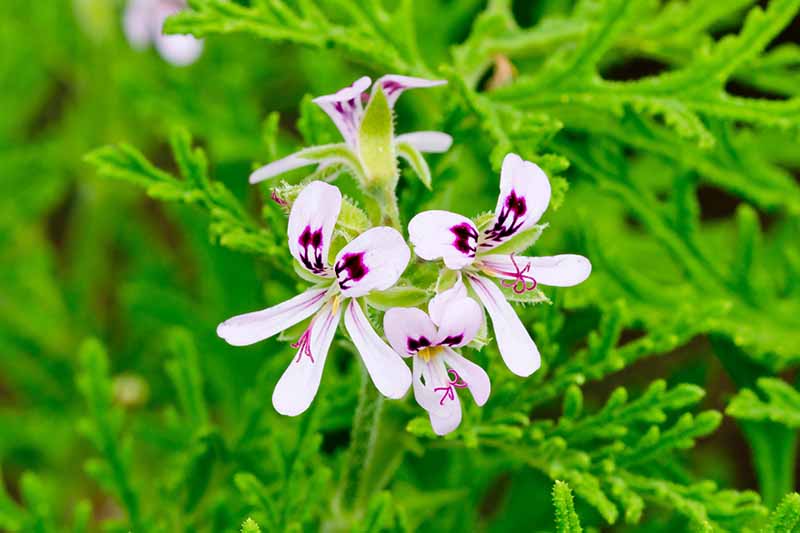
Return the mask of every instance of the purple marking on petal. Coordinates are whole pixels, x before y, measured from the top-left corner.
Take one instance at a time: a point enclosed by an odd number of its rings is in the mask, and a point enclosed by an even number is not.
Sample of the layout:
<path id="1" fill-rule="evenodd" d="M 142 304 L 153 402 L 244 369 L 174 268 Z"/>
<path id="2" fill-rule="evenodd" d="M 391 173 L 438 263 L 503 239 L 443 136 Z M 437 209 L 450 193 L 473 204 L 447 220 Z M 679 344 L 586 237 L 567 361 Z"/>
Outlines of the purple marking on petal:
<path id="1" fill-rule="evenodd" d="M 465 222 L 450 228 L 450 231 L 454 234 L 456 238 L 453 243 L 456 249 L 469 257 L 475 257 L 478 234 L 476 230 L 469 224 Z"/>
<path id="2" fill-rule="evenodd" d="M 391 80 L 387 80 L 389 81 L 384 81 L 382 85 L 383 89 L 387 96 L 403 88 L 404 86 L 398 82 Z"/>
<path id="3" fill-rule="evenodd" d="M 485 241 L 493 241 L 481 243 L 482 246 L 491 246 L 502 241 L 517 232 L 524 222 L 522 218 L 527 211 L 526 201 L 524 196 L 517 196 L 514 190 L 511 190 L 505 201 L 500 213 L 492 227 L 484 231 Z"/>
<path id="4" fill-rule="evenodd" d="M 322 257 L 323 239 L 321 227 L 313 231 L 310 226 L 306 226 L 298 239 L 298 242 L 302 248 L 300 252 L 300 258 L 305 267 L 314 274 L 320 274 L 324 272 L 325 268 Z"/>
<path id="5" fill-rule="evenodd" d="M 352 286 L 347 283 L 360 281 L 369 271 L 363 260 L 364 252 L 359 252 L 355 253 L 347 253 L 339 260 L 335 266 L 335 271 L 339 285 L 342 290 L 347 290 Z"/>
<path id="6" fill-rule="evenodd" d="M 409 352 L 413 353 L 419 350 L 419 349 L 429 347 L 431 344 L 429 340 L 424 336 L 421 336 L 417 339 L 409 337 L 407 339 L 407 347 Z"/>
<path id="7" fill-rule="evenodd" d="M 441 345 L 448 345 L 452 346 L 461 343 L 463 339 L 463 333 L 458 335 L 448 336 L 439 343 Z"/>

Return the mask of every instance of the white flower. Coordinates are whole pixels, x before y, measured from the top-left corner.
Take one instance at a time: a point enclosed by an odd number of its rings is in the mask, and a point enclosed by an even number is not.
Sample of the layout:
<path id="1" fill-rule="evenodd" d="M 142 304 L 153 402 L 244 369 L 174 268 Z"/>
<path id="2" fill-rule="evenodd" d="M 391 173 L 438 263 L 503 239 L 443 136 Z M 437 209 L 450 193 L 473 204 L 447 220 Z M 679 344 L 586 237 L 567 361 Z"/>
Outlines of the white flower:
<path id="1" fill-rule="evenodd" d="M 288 221 L 288 240 L 290 252 L 303 268 L 326 281 L 277 306 L 231 318 L 218 326 L 217 334 L 231 344 L 237 346 L 248 345 L 268 338 L 312 316 L 310 325 L 294 346 L 298 348 L 297 354 L 276 385 L 272 398 L 275 409 L 283 415 L 295 416 L 305 411 L 316 395 L 327 355 L 342 314 L 346 328 L 378 390 L 388 398 L 401 398 L 411 384 L 411 374 L 401 359 L 375 332 L 364 313 L 359 298 L 374 290 L 381 291 L 394 285 L 410 261 L 410 251 L 400 233 L 389 227 L 377 227 L 367 230 L 347 244 L 337 255 L 332 265 L 327 262 L 334 227 L 340 211 L 342 197 L 337 187 L 315 180 L 302 190 L 293 204 Z"/>
<path id="2" fill-rule="evenodd" d="M 394 136 L 392 110 L 397 99 L 404 90 L 414 88 L 426 88 L 446 84 L 444 80 L 433 80 L 395 75 L 386 75 L 377 80 L 372 87 L 371 97 L 363 94 L 371 85 L 371 79 L 367 76 L 358 79 L 351 85 L 333 94 L 318 97 L 312 100 L 327 113 L 341 133 L 346 143 L 310 147 L 259 168 L 250 175 L 249 181 L 253 184 L 297 168 L 318 164 L 321 170 L 335 166 L 347 168 L 363 184 L 392 179 L 396 173 L 396 156 L 406 158 L 416 171 L 428 171 L 419 167 L 426 165 L 419 152 L 439 153 L 447 151 L 453 142 L 448 134 L 435 131 L 422 131 Z M 366 110 L 362 105 L 367 100 Z"/>
<path id="3" fill-rule="evenodd" d="M 456 429 L 461 420 L 461 408 L 456 389 L 468 387 L 475 401 L 479 406 L 485 405 L 490 392 L 490 383 L 487 373 L 481 368 L 453 350 L 467 344 L 474 338 L 483 321 L 483 314 L 478 304 L 468 296 L 463 283 L 459 280 L 454 287 L 439 294 L 429 302 L 428 313 L 416 308 L 391 308 L 384 315 L 384 328 L 386 335 L 395 351 L 405 357 L 413 356 L 413 387 L 416 400 L 428 412 L 433 430 L 439 435 L 444 435 Z"/>
<path id="4" fill-rule="evenodd" d="M 591 271 L 591 262 L 581 255 L 566 254 L 547 257 L 529 257 L 492 253 L 493 249 L 536 224 L 548 206 L 551 190 L 548 178 L 538 166 L 522 159 L 517 154 L 508 154 L 503 161 L 499 196 L 493 221 L 481 232 L 471 220 L 461 215 L 446 211 L 428 211 L 418 214 L 409 223 L 409 237 L 417 255 L 426 260 L 443 259 L 447 268 L 463 272 L 473 290 L 489 313 L 500 353 L 509 369 L 519 376 L 529 376 L 540 367 L 540 354 L 529 334 L 498 286 L 484 275 L 501 279 L 504 285 L 519 293 L 534 289 L 538 284 L 564 287 L 579 284 L 587 278 Z"/>
<path id="5" fill-rule="evenodd" d="M 202 53 L 203 41 L 195 38 L 190 35 L 166 35 L 161 32 L 166 18 L 186 8 L 186 0 L 129 0 L 125 10 L 123 23 L 126 36 L 132 47 L 138 50 L 143 50 L 153 43 L 160 54 L 165 60 L 176 66 L 186 66 L 196 61 Z"/>

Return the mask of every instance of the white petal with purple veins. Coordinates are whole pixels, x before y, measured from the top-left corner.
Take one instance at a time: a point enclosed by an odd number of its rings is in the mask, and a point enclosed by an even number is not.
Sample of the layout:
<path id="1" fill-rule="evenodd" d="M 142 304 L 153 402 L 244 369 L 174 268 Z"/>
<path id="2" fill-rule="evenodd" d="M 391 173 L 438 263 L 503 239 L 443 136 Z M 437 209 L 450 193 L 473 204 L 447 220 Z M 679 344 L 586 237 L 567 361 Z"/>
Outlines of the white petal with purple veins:
<path id="1" fill-rule="evenodd" d="M 257 169 L 249 176 L 249 183 L 254 184 L 295 169 L 315 164 L 319 162 L 298 157 L 296 153 L 270 163 Z"/>
<path id="2" fill-rule="evenodd" d="M 437 334 L 437 328 L 425 312 L 416 308 L 402 308 L 396 307 L 388 310 L 384 316 L 384 332 L 392 347 L 398 354 L 406 357 L 415 353 L 420 349 L 430 347 L 435 341 Z"/>
<path id="3" fill-rule="evenodd" d="M 421 152 L 432 153 L 442 153 L 448 151 L 452 144 L 452 137 L 446 133 L 435 131 L 419 131 L 410 133 L 398 135 L 395 139 L 397 143 L 406 143 Z"/>
<path id="4" fill-rule="evenodd" d="M 398 354 L 379 337 L 372 327 L 356 300 L 351 300 L 345 312 L 345 326 L 364 363 L 375 386 L 384 396 L 395 399 L 400 398 L 406 393 L 411 383 L 411 374 L 406 365 Z"/>
<path id="5" fill-rule="evenodd" d="M 325 276 L 332 276 L 328 267 L 328 256 L 333 230 L 341 208 L 341 193 L 338 188 L 321 181 L 314 181 L 308 185 L 300 192 L 292 206 L 288 222 L 288 240 L 290 252 L 304 268 L 316 275 Z"/>
<path id="6" fill-rule="evenodd" d="M 413 383 L 415 399 L 428 413 L 434 432 L 439 435 L 445 435 L 456 429 L 460 423 L 462 416 L 460 402 L 455 388 L 451 385 L 449 376 L 442 357 L 435 357 L 426 362 L 420 356 L 413 356 Z"/>
<path id="7" fill-rule="evenodd" d="M 393 107 L 402 92 L 408 89 L 419 88 L 427 88 L 446 84 L 447 80 L 432 80 L 421 78 L 397 75 L 385 75 L 377 80 L 373 86 L 372 91 L 373 95 L 379 86 L 382 88 L 387 98 L 389 105 Z"/>
<path id="8" fill-rule="evenodd" d="M 312 100 L 324 110 L 337 126 L 348 145 L 355 148 L 357 144 L 357 134 L 363 114 L 363 108 L 361 94 L 369 88 L 371 81 L 370 77 L 365 76 L 358 79 L 351 85 L 340 90 L 335 93 L 318 97 Z"/>
<path id="9" fill-rule="evenodd" d="M 559 254 L 561 255 L 536 257 L 514 256 L 513 261 L 511 257 L 506 255 L 487 255 L 480 258 L 481 267 L 490 272 L 494 276 L 506 279 L 519 279 L 518 272 L 523 271 L 540 285 L 567 287 L 579 284 L 588 278 L 592 269 L 591 263 L 586 257 L 575 254 Z"/>
<path id="10" fill-rule="evenodd" d="M 390 227 L 380 226 L 368 230 L 349 243 L 337 254 L 334 269 L 343 297 L 362 297 L 373 290 L 386 290 L 395 284 L 405 269 L 410 259 L 410 250 L 399 232 Z"/>
<path id="11" fill-rule="evenodd" d="M 507 301 L 497 285 L 483 277 L 475 275 L 469 277 L 470 283 L 489 314 L 500 353 L 507 366 L 514 374 L 524 377 L 531 375 L 539 368 L 541 363 L 539 351 L 531 337 L 514 310 Z"/>
<path id="12" fill-rule="evenodd" d="M 486 251 L 536 224 L 548 206 L 551 193 L 550 183 L 545 173 L 535 164 L 521 159 L 518 155 L 511 153 L 504 158 L 501 174 L 500 193 L 496 207 L 494 220 L 481 236 L 480 251 Z"/>
<path id="13" fill-rule="evenodd" d="M 483 313 L 478 303 L 471 298 L 452 299 L 442 315 L 435 343 L 455 348 L 463 346 L 472 341 L 482 325 L 483 319 Z"/>
<path id="14" fill-rule="evenodd" d="M 217 329 L 218 336 L 235 346 L 245 346 L 268 338 L 300 322 L 315 313 L 324 303 L 328 288 L 310 289 L 291 299 L 266 309 L 233 317 L 220 324 Z"/>
<path id="15" fill-rule="evenodd" d="M 473 222 L 466 217 L 455 213 L 439 210 L 433 210 L 421 213 L 415 216 L 408 225 L 409 239 L 413 245 L 416 255 L 426 260 L 434 260 L 442 258 L 448 268 L 456 270 L 468 265 L 474 261 L 477 245 L 478 231 Z"/>
<path id="16" fill-rule="evenodd" d="M 447 365 L 454 370 L 469 389 L 477 405 L 482 407 L 486 402 L 490 394 L 491 387 L 489 378 L 486 372 L 478 365 L 470 361 L 449 348 L 445 350 L 444 359 Z"/>
<path id="17" fill-rule="evenodd" d="M 305 338 L 301 340 L 297 354 L 279 380 L 273 392 L 272 401 L 275 408 L 279 413 L 289 416 L 296 416 L 304 412 L 310 405 L 317 393 L 328 352 L 338 325 L 342 308 L 329 301 L 313 319 Z"/>

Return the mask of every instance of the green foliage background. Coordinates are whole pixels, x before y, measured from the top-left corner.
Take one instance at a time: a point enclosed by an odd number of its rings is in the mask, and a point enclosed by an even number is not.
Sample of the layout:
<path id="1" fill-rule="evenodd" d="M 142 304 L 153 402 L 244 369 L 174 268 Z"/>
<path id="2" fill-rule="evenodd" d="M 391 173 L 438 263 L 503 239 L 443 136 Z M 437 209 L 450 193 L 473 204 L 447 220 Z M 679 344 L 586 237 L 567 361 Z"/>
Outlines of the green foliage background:
<path id="1" fill-rule="evenodd" d="M 153 52 L 132 52 L 120 31 L 121 2 L 106 0 L 1 1 L 0 6 L 0 362 L 0 531 L 531 531 L 792 531 L 800 519 L 800 496 L 794 494 L 800 403 L 795 377 L 800 361 L 800 93 L 799 0 L 730 1 L 580 0 L 424 0 L 188 0 L 192 9 L 168 20 L 167 30 L 206 37 L 202 60 L 187 69 L 172 68 Z M 519 308 L 543 355 L 543 368 L 529 379 L 517 379 L 503 366 L 493 344 L 468 355 L 489 370 L 494 390 L 483 410 L 469 404 L 458 432 L 436 439 L 414 401 L 357 403 L 373 393 L 347 340 L 337 340 L 313 409 L 298 418 L 281 417 L 270 407 L 271 390 L 293 352 L 283 338 L 244 348 L 230 348 L 213 333 L 222 319 L 284 300 L 301 288 L 285 249 L 285 217 L 269 200 L 268 186 L 249 187 L 245 178 L 254 167 L 307 145 L 335 140 L 337 132 L 308 96 L 331 93 L 361 75 L 379 76 L 387 72 L 448 79 L 446 88 L 408 92 L 398 103 L 397 130 L 442 129 L 455 137 L 450 153 L 430 157 L 432 192 L 407 168 L 398 191 L 403 220 L 428 207 L 471 215 L 494 208 L 500 160 L 510 150 L 538 163 L 552 176 L 555 194 L 536 253 L 583 252 L 595 265 L 591 279 L 576 288 L 545 290 L 553 303 Z M 336 183 L 358 202 L 361 194 L 347 176 Z"/>

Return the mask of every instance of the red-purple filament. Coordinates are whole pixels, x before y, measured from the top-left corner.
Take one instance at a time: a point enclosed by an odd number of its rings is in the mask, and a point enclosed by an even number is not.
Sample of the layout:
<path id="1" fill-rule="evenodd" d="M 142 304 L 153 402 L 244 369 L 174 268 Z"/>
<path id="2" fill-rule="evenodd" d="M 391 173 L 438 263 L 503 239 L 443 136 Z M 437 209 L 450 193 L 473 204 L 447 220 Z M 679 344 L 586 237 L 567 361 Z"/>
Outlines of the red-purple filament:
<path id="1" fill-rule="evenodd" d="M 517 294 L 521 294 L 533 290 L 537 287 L 537 281 L 528 273 L 531 268 L 531 264 L 529 262 L 521 271 L 514 258 L 513 252 L 510 256 L 511 261 L 515 269 L 515 272 L 501 272 L 504 274 L 512 276 L 513 280 L 504 280 L 501 282 L 504 287 L 510 288 Z"/>
<path id="2" fill-rule="evenodd" d="M 466 388 L 468 385 L 459 375 L 456 370 L 451 368 L 447 370 L 450 381 L 448 385 L 444 387 L 438 387 L 433 390 L 436 391 L 444 391 L 439 403 L 443 406 L 445 399 L 454 400 L 455 398 L 455 393 L 454 388 Z"/>

